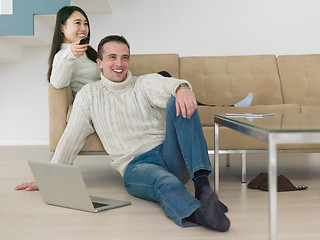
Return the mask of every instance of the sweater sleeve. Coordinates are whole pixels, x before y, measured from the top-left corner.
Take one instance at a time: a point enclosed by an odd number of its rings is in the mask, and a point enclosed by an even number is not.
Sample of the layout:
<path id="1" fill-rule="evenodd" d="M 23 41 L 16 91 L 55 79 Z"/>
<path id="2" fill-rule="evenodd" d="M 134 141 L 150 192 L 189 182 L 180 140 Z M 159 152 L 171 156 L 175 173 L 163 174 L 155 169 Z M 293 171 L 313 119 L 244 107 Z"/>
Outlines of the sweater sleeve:
<path id="1" fill-rule="evenodd" d="M 71 45 L 64 49 L 60 50 L 55 56 L 53 61 L 53 65 L 52 72 L 50 78 L 50 82 L 55 88 L 60 89 L 66 87 L 70 84 L 72 76 L 73 69 L 73 65 L 75 62 L 76 57 L 73 54 L 71 50 Z"/>
<path id="2" fill-rule="evenodd" d="M 192 89 L 191 85 L 188 81 L 181 79 L 177 79 L 172 77 L 168 78 L 169 77 L 164 77 L 158 74 L 149 74 L 144 76 L 145 88 L 145 93 L 147 97 L 152 105 L 164 108 L 166 107 L 167 101 L 171 95 L 176 97 L 176 91 L 179 86 L 179 84 L 183 83 L 187 83 L 190 87 L 191 91 Z"/>
<path id="3" fill-rule="evenodd" d="M 90 115 L 90 111 L 89 102 L 87 95 L 87 88 L 84 87 L 76 96 L 73 106 L 70 118 L 66 128 L 58 144 L 57 148 L 51 161 L 53 163 L 67 164 L 71 165 L 75 159 L 77 155 L 83 147 L 88 136 L 95 131 L 93 127 Z"/>

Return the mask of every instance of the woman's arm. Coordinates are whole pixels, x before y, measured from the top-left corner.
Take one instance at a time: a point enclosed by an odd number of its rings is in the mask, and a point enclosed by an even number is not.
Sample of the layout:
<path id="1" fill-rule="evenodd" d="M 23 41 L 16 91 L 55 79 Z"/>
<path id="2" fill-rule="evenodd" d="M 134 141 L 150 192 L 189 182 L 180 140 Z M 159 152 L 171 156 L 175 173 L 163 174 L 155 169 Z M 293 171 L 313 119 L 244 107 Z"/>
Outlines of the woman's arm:
<path id="1" fill-rule="evenodd" d="M 76 58 L 72 52 L 71 49 L 71 45 L 70 45 L 66 48 L 64 48 L 59 51 L 54 57 L 52 70 L 50 78 L 50 82 L 55 88 L 60 89 L 70 85 L 71 77 L 72 79 L 73 66 L 75 62 Z"/>

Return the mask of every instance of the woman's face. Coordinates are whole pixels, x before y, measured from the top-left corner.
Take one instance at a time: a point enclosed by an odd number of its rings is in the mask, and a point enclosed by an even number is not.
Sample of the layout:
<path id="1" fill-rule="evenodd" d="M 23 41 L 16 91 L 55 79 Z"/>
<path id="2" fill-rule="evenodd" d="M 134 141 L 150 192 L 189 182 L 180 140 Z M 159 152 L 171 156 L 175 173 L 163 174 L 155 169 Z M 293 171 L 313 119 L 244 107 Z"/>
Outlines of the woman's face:
<path id="1" fill-rule="evenodd" d="M 67 20 L 66 23 L 61 25 L 61 30 L 64 35 L 64 43 L 73 43 L 78 41 L 82 38 L 87 36 L 89 31 L 88 23 L 86 19 L 80 12 L 76 11 L 74 11 Z"/>

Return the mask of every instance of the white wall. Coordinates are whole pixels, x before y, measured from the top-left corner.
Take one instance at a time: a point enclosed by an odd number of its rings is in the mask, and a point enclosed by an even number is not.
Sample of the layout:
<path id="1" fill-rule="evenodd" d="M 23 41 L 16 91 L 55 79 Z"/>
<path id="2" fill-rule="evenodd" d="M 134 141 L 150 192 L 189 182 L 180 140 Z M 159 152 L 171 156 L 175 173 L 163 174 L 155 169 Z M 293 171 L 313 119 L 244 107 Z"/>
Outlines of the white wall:
<path id="1" fill-rule="evenodd" d="M 320 1 L 316 0 L 160 0 L 112 0 L 113 13 L 109 16 L 100 16 L 90 17 L 93 27 L 101 26 L 95 33 L 100 38 L 109 33 L 122 34 L 127 37 L 132 46 L 132 51 L 139 53 L 176 52 L 183 56 L 198 55 L 217 55 L 260 54 L 266 53 L 277 54 L 313 53 L 319 51 L 320 35 L 319 31 L 320 17 L 319 11 Z"/>
<path id="2" fill-rule="evenodd" d="M 288 54 L 296 54 L 319 53 L 320 35 L 319 29 L 320 19 L 319 9 L 320 1 L 316 0 L 160 0 L 110 0 L 112 8 L 112 14 L 88 14 L 90 19 L 92 34 L 92 44 L 95 48 L 102 37 L 111 34 L 120 34 L 125 36 L 131 44 L 131 53 L 177 53 L 181 56 L 232 55 L 273 54 L 277 55 Z M 24 55 L 24 62 L 18 64 L 0 63 L 0 145 L 13 145 L 48 144 L 48 117 L 46 72 L 49 47 L 26 47 Z"/>
<path id="3" fill-rule="evenodd" d="M 8 63 L 0 63 L 0 80 L 1 84 L 0 91 L 0 145 L 29 145 L 48 144 L 48 113 L 47 88 L 46 75 L 48 52 L 49 50 L 45 47 L 29 47 L 24 49 L 24 62 L 12 64 Z"/>

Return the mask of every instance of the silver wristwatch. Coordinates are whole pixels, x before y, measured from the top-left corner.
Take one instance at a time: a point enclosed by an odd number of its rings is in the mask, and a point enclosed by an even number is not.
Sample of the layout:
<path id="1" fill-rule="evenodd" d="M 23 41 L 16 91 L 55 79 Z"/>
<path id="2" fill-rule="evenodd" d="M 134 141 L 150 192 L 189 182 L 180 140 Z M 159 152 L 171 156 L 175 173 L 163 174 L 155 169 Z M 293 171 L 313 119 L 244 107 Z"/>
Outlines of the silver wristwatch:
<path id="1" fill-rule="evenodd" d="M 181 83 L 180 85 L 179 83 L 179 88 L 185 88 L 190 89 L 189 85 L 186 83 Z"/>

